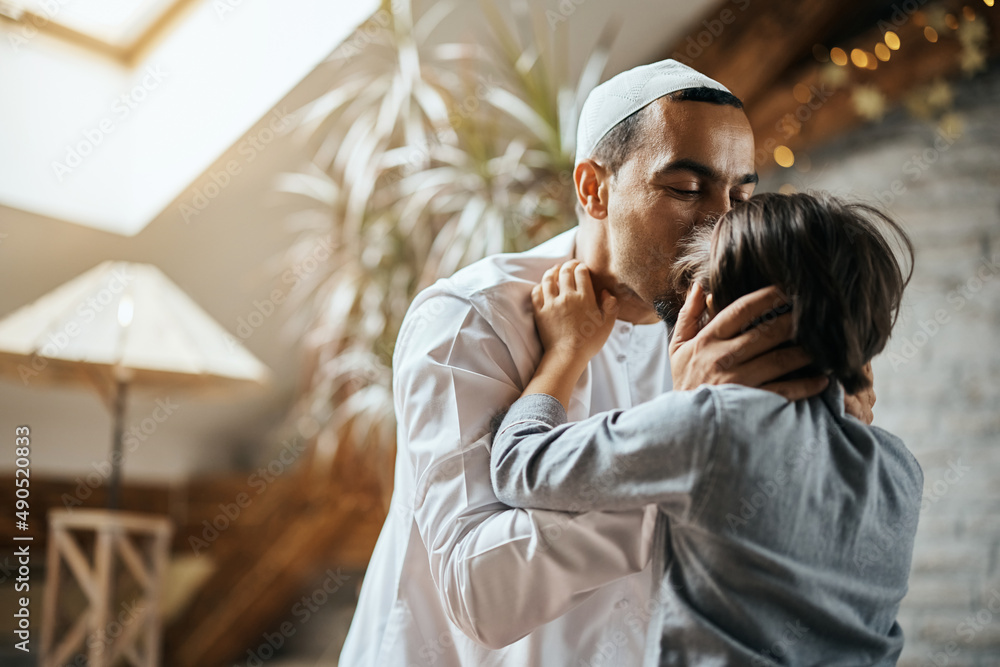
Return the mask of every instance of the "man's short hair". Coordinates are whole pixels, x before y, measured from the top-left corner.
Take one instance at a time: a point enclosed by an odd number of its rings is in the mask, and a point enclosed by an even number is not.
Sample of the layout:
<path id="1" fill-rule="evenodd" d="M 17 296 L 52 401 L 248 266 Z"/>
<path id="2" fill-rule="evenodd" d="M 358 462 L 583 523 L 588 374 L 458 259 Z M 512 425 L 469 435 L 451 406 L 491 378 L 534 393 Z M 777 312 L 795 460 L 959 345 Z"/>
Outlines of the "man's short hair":
<path id="1" fill-rule="evenodd" d="M 708 226 L 690 235 L 681 245 L 671 273 L 672 293 L 658 303 L 681 304 L 689 287 L 696 282 L 713 298 L 713 311 L 718 312 L 745 294 L 776 284 L 791 300 L 794 344 L 801 345 L 814 362 L 805 375 L 826 374 L 839 381 L 850 395 L 871 385 L 862 368 L 885 347 L 898 315 L 904 290 L 912 275 L 913 245 L 901 226 L 882 211 L 862 203 L 846 203 L 828 194 L 758 194 L 726 213 L 713 228 Z M 902 253 L 908 267 L 905 273 L 896 252 Z"/>
<path id="2" fill-rule="evenodd" d="M 607 169 L 610 175 L 614 176 L 632 153 L 641 133 L 640 127 L 643 115 L 649 107 L 649 104 L 628 116 L 612 128 L 598 143 L 590 157 Z M 743 105 L 740 99 L 726 91 L 705 87 L 698 87 L 679 90 L 663 97 L 679 101 L 696 101 L 735 107 L 742 110 Z"/>

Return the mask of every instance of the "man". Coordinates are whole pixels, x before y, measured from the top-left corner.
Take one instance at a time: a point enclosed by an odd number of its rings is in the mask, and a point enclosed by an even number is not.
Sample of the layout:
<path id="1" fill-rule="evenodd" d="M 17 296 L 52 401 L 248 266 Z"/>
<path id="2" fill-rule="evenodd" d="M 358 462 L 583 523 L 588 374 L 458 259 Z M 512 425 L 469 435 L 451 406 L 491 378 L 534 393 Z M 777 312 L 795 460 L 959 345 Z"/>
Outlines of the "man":
<path id="1" fill-rule="evenodd" d="M 489 419 L 519 397 L 542 355 L 531 312 L 530 290 L 551 265 L 576 257 L 593 269 L 595 284 L 619 298 L 618 324 L 573 391 L 568 418 L 578 420 L 604 410 L 635 406 L 667 390 L 727 381 L 762 387 L 809 361 L 799 348 L 778 349 L 761 356 L 748 353 L 746 345 L 776 347 L 792 333 L 774 326 L 763 340 L 701 337 L 668 359 L 666 332 L 652 305 L 670 265 L 675 241 L 751 196 L 756 181 L 752 132 L 739 100 L 718 83 L 675 61 L 667 60 L 621 73 L 591 92 L 581 112 L 574 179 L 579 206 L 579 226 L 525 253 L 487 258 L 428 288 L 414 299 L 401 328 L 394 356 L 394 392 L 398 431 L 395 483 L 389 514 L 373 554 L 341 660 L 344 667 L 410 665 L 561 665 L 570 654 L 586 665 L 632 665 L 641 662 L 647 627 L 653 612 L 650 547 L 656 508 L 617 513 L 566 514 L 509 508 L 496 500 L 489 477 Z M 769 386 L 791 399 L 817 394 L 827 383 L 823 377 Z"/>
<path id="2" fill-rule="evenodd" d="M 664 283 L 663 313 L 673 313 L 689 287 L 708 294 L 706 329 L 732 326 L 732 316 L 718 311 L 739 301 L 768 328 L 781 319 L 792 320 L 796 341 L 810 353 L 815 370 L 831 377 L 830 387 L 817 397 L 791 403 L 770 392 L 738 385 L 710 386 L 666 393 L 642 405 L 566 425 L 565 408 L 587 362 L 614 325 L 614 298 L 605 293 L 599 307 L 585 267 L 574 260 L 546 273 L 531 295 L 545 352 L 535 374 L 498 429 L 492 448 L 492 473 L 499 499 L 514 506 L 576 511 L 640 508 L 655 501 L 663 512 L 653 555 L 660 555 L 662 629 L 651 637 L 647 665 L 895 665 L 904 640 L 895 616 L 906 592 L 923 486 L 921 467 L 898 437 L 845 415 L 843 394 L 871 384 L 865 365 L 887 344 L 909 278 L 892 251 L 901 248 L 912 263 L 912 245 L 900 226 L 871 207 L 807 195 L 763 194 L 724 216 L 713 231 L 703 229 L 677 260 L 669 283 Z M 697 295 L 678 317 L 671 345 L 698 327 Z M 769 318 L 776 287 L 793 296 L 784 314 Z M 579 335 L 587 323 L 592 335 Z"/>

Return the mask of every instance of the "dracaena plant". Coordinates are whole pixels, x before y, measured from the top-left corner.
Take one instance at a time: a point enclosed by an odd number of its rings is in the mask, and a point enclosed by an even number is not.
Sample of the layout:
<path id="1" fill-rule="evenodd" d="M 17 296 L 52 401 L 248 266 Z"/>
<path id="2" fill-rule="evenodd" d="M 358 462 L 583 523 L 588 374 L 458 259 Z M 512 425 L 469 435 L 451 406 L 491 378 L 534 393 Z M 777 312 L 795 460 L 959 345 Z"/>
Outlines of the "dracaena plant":
<path id="1" fill-rule="evenodd" d="M 301 319 L 306 361 L 300 398 L 293 414 L 303 436 L 315 439 L 317 459 L 330 462 L 341 444 L 355 446 L 385 481 L 391 478 L 395 431 L 390 368 L 394 342 L 407 307 L 420 289 L 491 253 L 524 250 L 576 223 L 571 175 L 578 109 L 604 70 L 613 28 L 601 36 L 574 86 L 566 82 L 565 45 L 556 44 L 541 15 L 521 14 L 510 24 L 491 3 L 483 6 L 492 45 L 432 42 L 432 31 L 451 8 L 440 2 L 415 19 L 408 0 L 388 3 L 331 57 L 328 65 L 336 70 L 334 87 L 303 109 L 301 126 L 310 137 L 312 160 L 301 172 L 283 175 L 281 190 L 306 198 L 306 204 L 289 219 L 296 235 L 282 261 L 295 267 L 321 247 L 328 258 L 319 269 L 305 275 L 294 306 Z"/>

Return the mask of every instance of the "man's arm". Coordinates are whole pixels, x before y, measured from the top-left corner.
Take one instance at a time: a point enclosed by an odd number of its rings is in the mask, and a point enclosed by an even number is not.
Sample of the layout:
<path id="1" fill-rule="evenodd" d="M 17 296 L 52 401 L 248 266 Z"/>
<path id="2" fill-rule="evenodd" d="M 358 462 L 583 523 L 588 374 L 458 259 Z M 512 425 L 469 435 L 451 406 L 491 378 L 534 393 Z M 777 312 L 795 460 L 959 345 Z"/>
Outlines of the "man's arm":
<path id="1" fill-rule="evenodd" d="M 432 576 L 448 617 L 467 635 L 491 649 L 510 644 L 581 603 L 593 591 L 617 579 L 642 570 L 648 560 L 652 526 L 642 512 L 569 514 L 511 509 L 496 499 L 490 479 L 489 419 L 521 393 L 521 374 L 507 345 L 468 300 L 442 294 L 424 300 L 408 316 L 396 346 L 394 389 L 400 438 L 398 455 L 409 457 L 415 480 L 413 504 L 415 524 L 428 552 Z"/>
<path id="2" fill-rule="evenodd" d="M 547 394 L 529 394 L 518 400 L 508 412 L 494 439 L 491 456 L 491 475 L 497 497 L 508 505 L 565 511 L 626 510 L 654 503 L 679 520 L 688 521 L 697 509 L 699 482 L 710 476 L 711 461 L 719 429 L 713 392 L 706 386 L 694 391 L 667 393 L 639 406 L 600 414 L 569 425 L 562 404 Z"/>

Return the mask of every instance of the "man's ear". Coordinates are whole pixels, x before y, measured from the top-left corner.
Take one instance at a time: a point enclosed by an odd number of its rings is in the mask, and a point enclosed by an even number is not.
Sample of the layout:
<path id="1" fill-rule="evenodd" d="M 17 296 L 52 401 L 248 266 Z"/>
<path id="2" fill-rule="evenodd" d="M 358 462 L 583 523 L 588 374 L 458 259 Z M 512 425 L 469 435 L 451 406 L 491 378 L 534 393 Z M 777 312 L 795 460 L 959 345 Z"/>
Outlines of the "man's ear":
<path id="1" fill-rule="evenodd" d="M 711 293 L 706 293 L 706 309 L 709 314 L 714 317 L 717 313 L 715 312 L 713 296 Z"/>
<path id="2" fill-rule="evenodd" d="M 593 160 L 588 158 L 581 161 L 574 170 L 574 180 L 578 201 L 590 217 L 596 219 L 603 219 L 607 217 L 608 199 L 608 184 L 609 176 L 605 168 Z"/>

